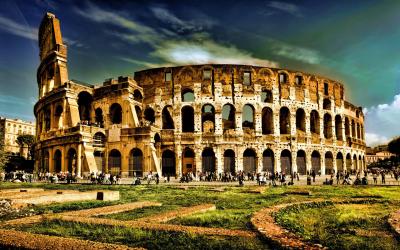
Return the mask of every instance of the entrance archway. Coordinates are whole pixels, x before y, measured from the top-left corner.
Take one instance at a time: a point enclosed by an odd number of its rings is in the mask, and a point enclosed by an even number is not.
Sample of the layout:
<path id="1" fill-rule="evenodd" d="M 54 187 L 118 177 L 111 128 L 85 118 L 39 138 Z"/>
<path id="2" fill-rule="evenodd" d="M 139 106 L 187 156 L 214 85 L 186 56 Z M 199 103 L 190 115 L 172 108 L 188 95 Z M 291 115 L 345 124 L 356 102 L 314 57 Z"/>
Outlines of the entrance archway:
<path id="1" fill-rule="evenodd" d="M 129 176 L 133 176 L 142 177 L 143 175 L 143 154 L 141 150 L 137 148 L 135 148 L 131 150 L 129 156 Z"/>
<path id="2" fill-rule="evenodd" d="M 108 172 L 113 175 L 117 175 L 121 173 L 121 155 L 119 151 L 115 149 L 114 149 L 110 151 L 108 161 Z"/>
<path id="3" fill-rule="evenodd" d="M 321 173 L 321 157 L 318 151 L 313 151 L 311 156 L 312 170 L 313 172 L 314 170 L 316 175 L 317 174 Z"/>
<path id="4" fill-rule="evenodd" d="M 301 150 L 300 149 L 297 153 L 296 161 L 297 165 L 297 170 L 298 174 L 303 175 L 305 175 L 307 170 L 306 169 L 306 155 L 305 151 Z"/>
<path id="5" fill-rule="evenodd" d="M 76 159 L 77 157 L 75 149 L 71 148 L 72 149 L 69 149 L 67 156 L 67 168 L 68 172 L 74 175 L 75 174 L 76 166 Z"/>
<path id="6" fill-rule="evenodd" d="M 62 155 L 60 150 L 56 150 L 54 154 L 54 172 L 58 173 L 62 171 Z"/>
<path id="7" fill-rule="evenodd" d="M 288 150 L 286 149 L 281 152 L 281 172 L 287 174 L 285 175 L 290 175 L 292 172 L 292 163 L 291 152 Z"/>
<path id="8" fill-rule="evenodd" d="M 176 175 L 175 156 L 174 152 L 170 150 L 165 150 L 162 155 L 162 176 L 174 176 Z"/>
<path id="9" fill-rule="evenodd" d="M 235 173 L 235 152 L 233 150 L 229 149 L 224 152 L 224 172 L 227 173 Z"/>
<path id="10" fill-rule="evenodd" d="M 216 167 L 215 160 L 215 154 L 212 148 L 205 148 L 202 153 L 202 168 L 203 172 L 211 172 L 215 173 L 216 171 L 215 165 Z"/>
<path id="11" fill-rule="evenodd" d="M 330 151 L 326 152 L 325 157 L 325 174 L 328 174 L 329 175 L 334 173 L 333 162 L 333 155 Z"/>
<path id="12" fill-rule="evenodd" d="M 268 172 L 273 173 L 274 171 L 274 154 L 272 150 L 270 149 L 265 149 L 263 153 L 263 170 L 264 172 Z"/>
<path id="13" fill-rule="evenodd" d="M 183 174 L 185 174 L 189 172 L 195 173 L 196 171 L 195 162 L 194 157 L 195 159 L 195 154 L 193 150 L 189 148 L 186 148 L 183 150 L 182 169 Z"/>
<path id="14" fill-rule="evenodd" d="M 243 170 L 245 174 L 249 173 L 253 173 L 256 172 L 257 168 L 257 159 L 256 152 L 252 149 L 246 149 L 243 154 Z"/>

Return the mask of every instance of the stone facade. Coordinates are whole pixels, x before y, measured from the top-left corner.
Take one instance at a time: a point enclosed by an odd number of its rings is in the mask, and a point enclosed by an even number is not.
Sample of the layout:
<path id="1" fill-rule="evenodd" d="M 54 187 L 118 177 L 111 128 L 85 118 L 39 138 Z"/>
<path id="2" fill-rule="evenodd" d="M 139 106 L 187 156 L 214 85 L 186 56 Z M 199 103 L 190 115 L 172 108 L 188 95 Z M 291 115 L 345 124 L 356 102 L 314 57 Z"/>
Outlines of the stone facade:
<path id="1" fill-rule="evenodd" d="M 39 100 L 35 106 L 35 114 L 37 118 L 37 170 L 70 171 L 78 175 L 95 171 L 120 173 L 124 176 L 139 175 L 151 171 L 166 175 L 178 175 L 189 172 L 236 172 L 240 170 L 247 172 L 280 171 L 305 173 L 312 170 L 328 174 L 336 170 L 361 170 L 365 168 L 365 149 L 364 116 L 361 107 L 356 107 L 345 100 L 343 84 L 324 77 L 291 70 L 243 65 L 204 65 L 158 68 L 135 72 L 134 78 L 126 77 L 106 80 L 102 86 L 95 86 L 68 79 L 66 47 L 62 41 L 58 18 L 48 13 L 42 22 L 39 32 L 39 42 L 41 53 L 41 63 L 38 70 Z"/>
<path id="2" fill-rule="evenodd" d="M 19 135 L 29 134 L 30 135 L 36 135 L 35 128 L 35 123 L 30 121 L 24 121 L 20 119 L 13 119 L 2 117 L 0 117 L 0 139 L 1 143 L 5 146 L 5 151 L 9 152 L 14 155 L 20 155 L 26 158 L 28 157 L 28 147 L 21 147 L 16 141 Z"/>

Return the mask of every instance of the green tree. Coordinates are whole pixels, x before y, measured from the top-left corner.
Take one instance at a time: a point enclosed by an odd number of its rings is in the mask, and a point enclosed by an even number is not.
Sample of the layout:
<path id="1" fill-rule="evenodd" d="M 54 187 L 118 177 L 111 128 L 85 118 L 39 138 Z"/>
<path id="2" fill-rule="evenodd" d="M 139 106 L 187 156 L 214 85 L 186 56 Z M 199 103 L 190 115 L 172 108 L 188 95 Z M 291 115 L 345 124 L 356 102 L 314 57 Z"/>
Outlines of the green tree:
<path id="1" fill-rule="evenodd" d="M 30 158 L 29 156 L 33 156 L 31 151 L 32 147 L 35 142 L 35 137 L 32 135 L 27 134 L 23 134 L 18 136 L 16 141 L 20 147 L 24 147 L 26 145 L 28 148 L 29 155 L 28 155 L 28 159 Z"/>
<path id="2" fill-rule="evenodd" d="M 2 172 L 4 170 L 5 166 L 8 161 L 8 155 L 6 151 L 5 150 L 4 144 L 0 141 L 0 172 Z"/>
<path id="3" fill-rule="evenodd" d="M 389 142 L 388 146 L 388 150 L 392 153 L 397 155 L 398 157 L 400 154 L 400 137 L 396 137 L 398 138 L 395 138 Z"/>

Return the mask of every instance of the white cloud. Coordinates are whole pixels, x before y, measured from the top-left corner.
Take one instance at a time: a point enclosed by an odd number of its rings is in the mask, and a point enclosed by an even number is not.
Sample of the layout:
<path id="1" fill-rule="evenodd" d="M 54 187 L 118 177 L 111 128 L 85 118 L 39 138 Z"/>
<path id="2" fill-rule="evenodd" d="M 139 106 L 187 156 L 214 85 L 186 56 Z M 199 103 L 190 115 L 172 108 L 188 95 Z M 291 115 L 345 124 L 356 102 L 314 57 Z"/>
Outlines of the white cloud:
<path id="1" fill-rule="evenodd" d="M 28 25 L 21 24 L 3 16 L 0 16 L 0 29 L 8 33 L 21 37 L 33 40 L 38 40 L 38 31 L 39 30 L 30 28 Z"/>
<path id="2" fill-rule="evenodd" d="M 366 133 L 365 136 L 366 142 L 368 146 L 375 146 L 384 144 L 388 143 L 389 139 L 387 137 L 380 135 L 372 133 Z"/>
<path id="3" fill-rule="evenodd" d="M 364 109 L 368 112 L 365 113 L 366 120 L 365 121 L 366 133 L 367 145 L 372 145 L 379 142 L 379 143 L 386 142 L 391 138 L 395 137 L 400 135 L 400 128 L 399 123 L 400 119 L 400 93 L 394 97 L 392 102 L 388 104 L 381 104 Z M 368 133 L 369 135 L 370 138 L 368 138 Z"/>
<path id="4" fill-rule="evenodd" d="M 248 52 L 239 49 L 231 45 L 220 44 L 210 39 L 204 39 L 200 40 L 188 40 L 184 41 L 174 40 L 169 40 L 164 42 L 157 46 L 155 51 L 150 54 L 153 56 L 175 65 L 190 64 L 244 64 L 265 66 L 272 67 L 278 67 L 278 64 L 275 62 L 255 57 Z"/>
<path id="5" fill-rule="evenodd" d="M 322 57 L 318 51 L 289 44 L 279 41 L 274 40 L 270 40 L 272 51 L 275 55 L 277 55 L 291 59 L 311 64 L 317 64 L 321 62 L 322 58 Z"/>
<path id="6" fill-rule="evenodd" d="M 303 17 L 303 15 L 300 10 L 300 9 L 297 5 L 290 3 L 276 1 L 272 1 L 267 4 L 267 6 L 270 8 L 275 9 L 282 12 L 285 12 L 294 16 L 299 17 Z"/>

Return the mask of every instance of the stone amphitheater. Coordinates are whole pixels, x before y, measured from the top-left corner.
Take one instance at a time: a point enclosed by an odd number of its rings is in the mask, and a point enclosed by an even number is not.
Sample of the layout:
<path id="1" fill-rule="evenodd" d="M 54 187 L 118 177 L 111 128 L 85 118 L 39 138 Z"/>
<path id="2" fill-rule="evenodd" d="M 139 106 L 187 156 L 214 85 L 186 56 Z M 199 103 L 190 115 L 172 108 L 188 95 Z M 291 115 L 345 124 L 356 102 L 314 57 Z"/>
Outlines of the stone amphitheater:
<path id="1" fill-rule="evenodd" d="M 141 176 L 150 171 L 164 175 L 179 176 L 185 173 L 216 172 L 269 172 L 273 171 L 304 174 L 311 170 L 325 174 L 346 170 L 362 171 L 365 167 L 365 146 L 364 116 L 361 108 L 346 101 L 344 84 L 322 76 L 291 70 L 245 65 L 192 65 L 151 69 L 135 72 L 133 77 L 120 77 L 106 80 L 101 84 L 89 84 L 68 78 L 67 47 L 63 42 L 59 21 L 53 14 L 47 13 L 44 17 L 39 29 L 40 65 L 37 72 L 39 98 L 34 108 L 37 121 L 36 171 L 70 172 L 78 176 L 83 176 L 93 172 L 108 172 L 124 176 Z"/>

